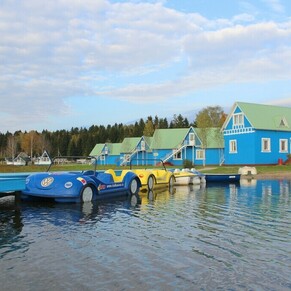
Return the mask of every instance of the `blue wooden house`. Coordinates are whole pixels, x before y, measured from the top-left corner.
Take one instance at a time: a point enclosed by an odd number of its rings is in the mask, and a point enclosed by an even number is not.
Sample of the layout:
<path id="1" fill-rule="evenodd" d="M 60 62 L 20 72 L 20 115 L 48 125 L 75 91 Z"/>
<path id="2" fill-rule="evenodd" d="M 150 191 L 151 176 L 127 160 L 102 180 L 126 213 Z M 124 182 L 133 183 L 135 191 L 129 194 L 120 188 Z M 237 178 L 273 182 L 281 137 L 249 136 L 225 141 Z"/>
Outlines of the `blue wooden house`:
<path id="1" fill-rule="evenodd" d="M 259 165 L 276 164 L 287 159 L 287 155 L 291 152 L 291 108 L 285 107 L 265 105 L 239 102 L 235 102 L 222 128 L 225 143 L 224 154 L 224 165 Z"/>
<path id="2" fill-rule="evenodd" d="M 220 128 L 195 128 L 195 131 L 198 137 L 201 142 L 199 147 L 196 148 L 195 155 L 195 159 L 194 164 L 197 165 L 221 165 L 224 160 L 224 141 L 222 133 Z"/>
<path id="3" fill-rule="evenodd" d="M 152 156 L 151 154 L 150 145 L 152 137 L 149 137 L 143 136 L 141 137 L 132 137 L 124 138 L 124 139 L 121 145 L 120 152 L 120 165 L 123 166 L 127 165 L 131 162 L 132 165 L 143 165 L 147 163 L 146 161 Z"/>
<path id="4" fill-rule="evenodd" d="M 191 127 L 189 128 L 157 129 L 155 130 L 151 144 L 152 156 L 157 161 L 161 160 L 177 166 L 182 166 L 185 160 L 191 161 L 193 165 L 219 164 L 222 158 L 223 152 L 223 137 L 219 128 L 211 128 L 199 129 Z"/>
<path id="5" fill-rule="evenodd" d="M 153 137 L 138 137 L 124 138 L 123 142 L 118 144 L 110 143 L 96 144 L 90 155 L 96 157 L 98 165 L 112 165 L 123 166 L 131 164 L 134 165 L 141 165 L 150 164 L 155 165 L 161 161 L 169 163 L 176 166 L 182 166 L 185 160 L 191 161 L 193 165 L 219 165 L 223 159 L 223 136 L 219 128 L 211 128 L 199 129 L 191 127 L 189 128 L 156 129 L 154 133 Z"/>
<path id="6" fill-rule="evenodd" d="M 99 165 L 119 165 L 120 163 L 120 155 L 121 143 L 102 143 L 100 144 L 96 144 L 92 151 L 91 150 L 90 156 L 94 156 L 96 158 L 98 166 Z"/>

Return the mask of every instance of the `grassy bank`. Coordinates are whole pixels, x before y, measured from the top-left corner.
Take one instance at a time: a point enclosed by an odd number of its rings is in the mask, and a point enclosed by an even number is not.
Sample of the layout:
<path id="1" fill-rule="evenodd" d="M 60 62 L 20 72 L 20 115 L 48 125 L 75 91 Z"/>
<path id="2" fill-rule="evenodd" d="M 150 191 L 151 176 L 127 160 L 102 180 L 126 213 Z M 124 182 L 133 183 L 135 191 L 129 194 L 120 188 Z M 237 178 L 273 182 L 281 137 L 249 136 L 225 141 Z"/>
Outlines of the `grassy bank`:
<path id="1" fill-rule="evenodd" d="M 0 165 L 0 173 L 8 173 L 31 172 L 37 172 L 46 171 L 48 167 L 46 166 L 38 166 L 32 165 L 24 166 Z M 256 166 L 257 172 L 259 174 L 266 174 L 271 175 L 269 174 L 291 173 L 291 165 L 275 165 L 273 166 Z M 203 172 L 212 173 L 237 173 L 240 166 L 229 167 L 227 166 L 214 166 L 212 167 L 197 167 L 196 169 Z M 51 169 L 54 171 L 68 171 L 85 170 L 92 169 L 92 165 L 85 164 L 65 164 L 63 165 L 54 165 Z M 107 169 L 111 168 L 118 169 L 128 169 L 129 167 L 104 166 L 98 166 L 97 169 Z"/>
<path id="2" fill-rule="evenodd" d="M 255 167 L 257 171 L 258 174 L 269 174 L 286 173 L 290 172 L 291 174 L 291 165 L 275 165 L 271 166 L 257 166 Z M 212 173 L 238 173 L 238 171 L 241 166 L 230 167 L 226 166 L 221 166 L 219 167 L 212 167 L 208 169 L 206 167 L 205 169 L 201 168 L 196 168 L 199 170 L 203 172 Z"/>

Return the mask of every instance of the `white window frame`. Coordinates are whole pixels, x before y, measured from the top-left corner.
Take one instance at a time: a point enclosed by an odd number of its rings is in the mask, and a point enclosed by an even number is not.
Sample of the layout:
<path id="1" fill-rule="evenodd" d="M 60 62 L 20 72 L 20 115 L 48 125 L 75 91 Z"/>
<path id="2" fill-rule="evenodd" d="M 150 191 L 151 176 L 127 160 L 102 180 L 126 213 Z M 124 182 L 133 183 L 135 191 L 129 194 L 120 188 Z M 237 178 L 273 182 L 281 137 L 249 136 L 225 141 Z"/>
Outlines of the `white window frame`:
<path id="1" fill-rule="evenodd" d="M 145 151 L 146 149 L 146 145 L 144 140 L 142 140 L 140 146 L 141 151 Z"/>
<path id="2" fill-rule="evenodd" d="M 237 153 L 237 140 L 229 140 L 229 153 Z"/>
<path id="3" fill-rule="evenodd" d="M 244 114 L 242 113 L 236 113 L 238 114 L 233 114 L 233 125 L 236 126 L 243 126 L 244 124 Z"/>
<path id="4" fill-rule="evenodd" d="M 195 144 L 195 134 L 193 133 L 189 133 L 189 145 L 190 145 L 194 146 Z"/>
<path id="5" fill-rule="evenodd" d="M 203 149 L 197 149 L 196 152 L 196 160 L 205 160 L 205 150 Z"/>
<path id="6" fill-rule="evenodd" d="M 182 160 L 182 150 L 181 150 L 177 152 L 173 155 L 173 160 Z M 174 149 L 173 152 L 174 152 L 178 149 Z"/>
<path id="7" fill-rule="evenodd" d="M 267 153 L 271 152 L 271 139 L 269 138 L 262 138 L 261 141 L 261 151 L 264 152 L 269 152 Z"/>
<path id="8" fill-rule="evenodd" d="M 101 155 L 100 156 L 100 161 L 105 161 L 105 155 L 103 154 Z"/>
<path id="9" fill-rule="evenodd" d="M 288 153 L 288 139 L 280 139 L 279 142 L 279 152 L 282 153 Z"/>

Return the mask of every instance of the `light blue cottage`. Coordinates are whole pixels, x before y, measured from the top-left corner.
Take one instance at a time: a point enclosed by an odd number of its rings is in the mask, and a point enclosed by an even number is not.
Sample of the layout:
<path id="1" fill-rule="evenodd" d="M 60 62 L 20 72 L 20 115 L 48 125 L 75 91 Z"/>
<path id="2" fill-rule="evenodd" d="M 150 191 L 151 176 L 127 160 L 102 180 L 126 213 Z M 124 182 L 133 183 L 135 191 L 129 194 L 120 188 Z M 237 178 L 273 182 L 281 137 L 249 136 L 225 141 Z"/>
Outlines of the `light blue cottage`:
<path id="1" fill-rule="evenodd" d="M 147 160 L 152 157 L 150 147 L 150 145 L 152 137 L 149 137 L 143 136 L 141 137 L 130 137 L 124 138 L 124 139 L 121 145 L 120 152 L 120 165 L 123 166 L 128 165 L 131 163 L 133 165 L 142 165 L 147 164 Z"/>
<path id="2" fill-rule="evenodd" d="M 98 166 L 99 165 L 119 165 L 120 161 L 120 151 L 122 143 L 99 143 L 101 144 L 96 144 L 92 151 L 91 150 L 90 156 L 94 156 L 96 158 Z"/>
<path id="3" fill-rule="evenodd" d="M 290 154 L 291 146 L 291 108 L 285 107 L 238 102 L 236 102 L 233 106 L 222 128 L 225 143 L 224 156 L 224 165 L 261 165 L 276 164 L 287 159 L 287 155 Z"/>
<path id="4" fill-rule="evenodd" d="M 221 131 L 217 128 L 211 128 L 199 129 L 191 127 L 189 128 L 157 129 L 155 130 L 152 141 L 151 147 L 153 158 L 157 161 L 161 160 L 176 166 L 182 166 L 185 160 L 191 161 L 193 165 L 209 165 L 218 164 L 221 162 L 223 154 L 223 141 Z"/>

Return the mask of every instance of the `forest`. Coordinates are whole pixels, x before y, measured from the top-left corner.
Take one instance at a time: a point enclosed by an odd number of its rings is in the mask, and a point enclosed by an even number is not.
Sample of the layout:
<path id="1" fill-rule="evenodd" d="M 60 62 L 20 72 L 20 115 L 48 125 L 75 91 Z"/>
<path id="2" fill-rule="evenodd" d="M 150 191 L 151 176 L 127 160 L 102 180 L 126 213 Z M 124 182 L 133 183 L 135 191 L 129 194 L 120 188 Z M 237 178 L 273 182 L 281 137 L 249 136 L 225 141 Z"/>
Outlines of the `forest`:
<path id="1" fill-rule="evenodd" d="M 141 119 L 133 124 L 126 124 L 102 125 L 93 125 L 87 128 L 77 127 L 66 130 L 65 129 L 53 131 L 44 130 L 40 132 L 34 130 L 27 132 L 17 131 L 13 133 L 8 132 L 4 133 L 0 133 L 0 158 L 2 161 L 6 158 L 15 158 L 20 152 L 24 152 L 31 157 L 39 157 L 45 149 L 51 157 L 60 156 L 88 156 L 96 144 L 108 142 L 113 143 L 121 143 L 125 137 L 130 137 L 153 136 L 155 129 L 172 128 L 187 128 L 191 126 L 196 127 L 220 127 L 225 119 L 225 115 L 221 107 L 216 106 L 214 107 L 207 107 L 198 112 L 193 123 L 189 123 L 188 119 L 180 114 L 174 115 L 171 121 L 166 118 L 162 118 L 149 116 L 146 120 Z"/>

